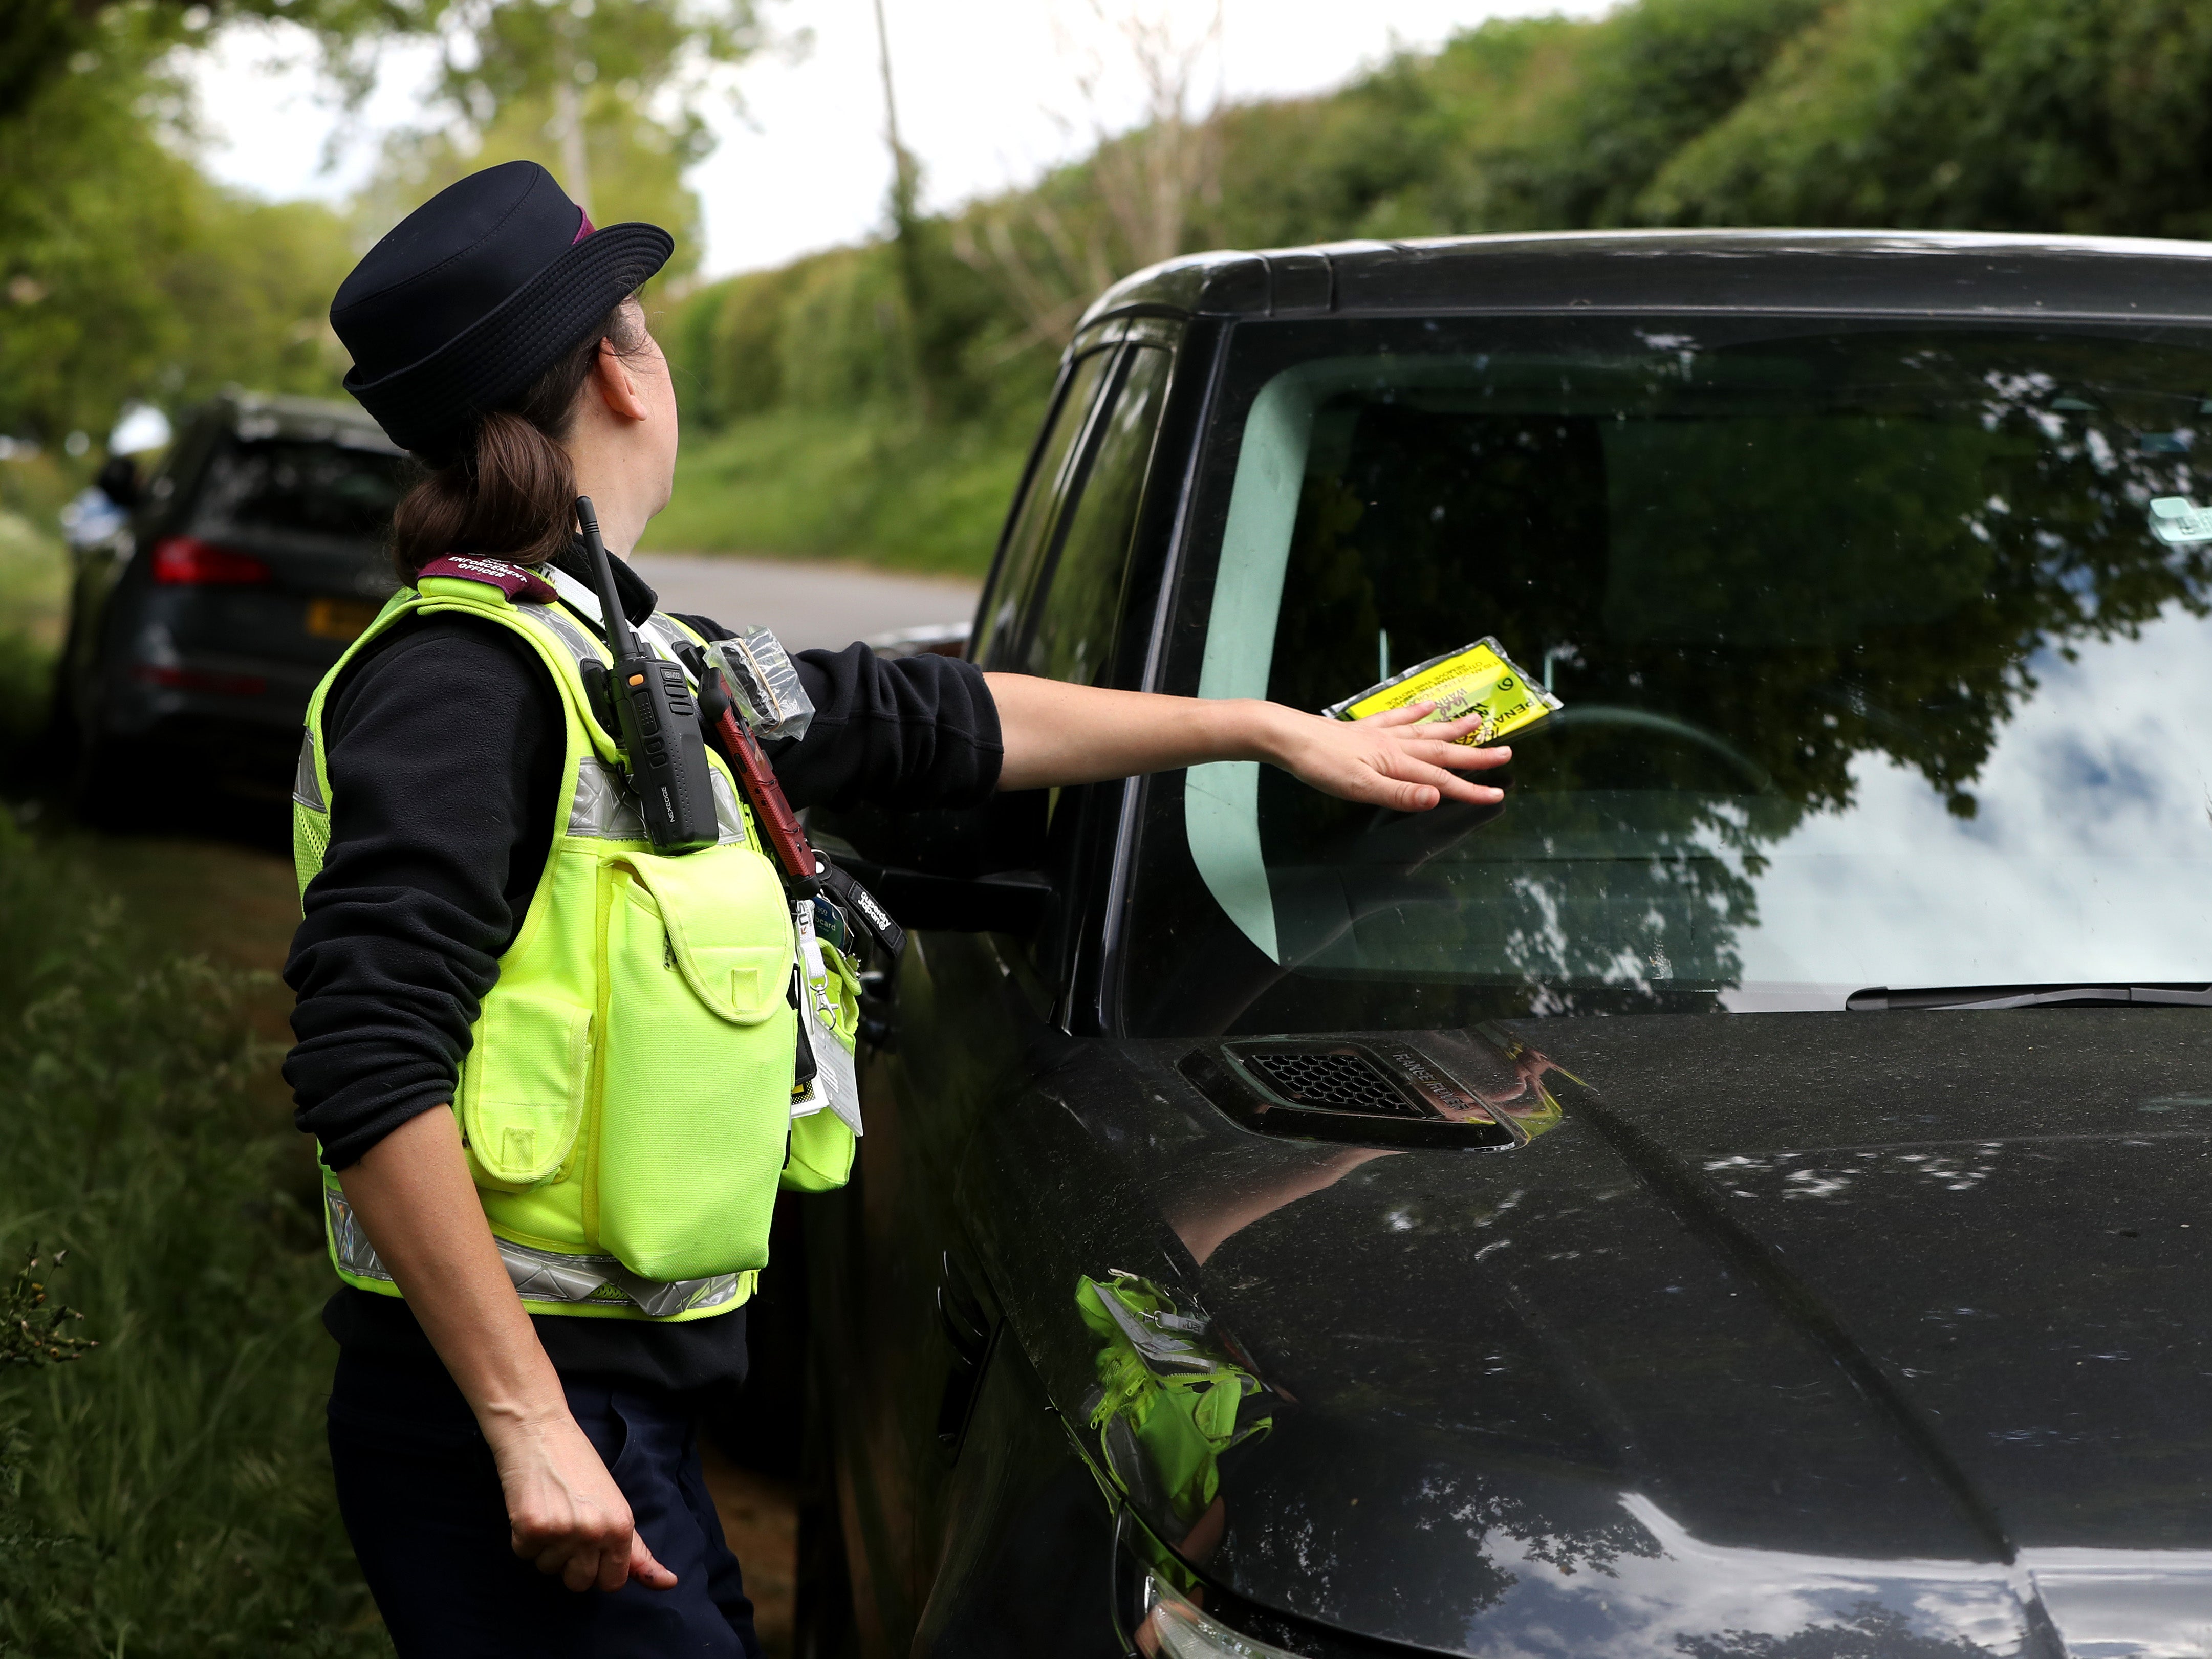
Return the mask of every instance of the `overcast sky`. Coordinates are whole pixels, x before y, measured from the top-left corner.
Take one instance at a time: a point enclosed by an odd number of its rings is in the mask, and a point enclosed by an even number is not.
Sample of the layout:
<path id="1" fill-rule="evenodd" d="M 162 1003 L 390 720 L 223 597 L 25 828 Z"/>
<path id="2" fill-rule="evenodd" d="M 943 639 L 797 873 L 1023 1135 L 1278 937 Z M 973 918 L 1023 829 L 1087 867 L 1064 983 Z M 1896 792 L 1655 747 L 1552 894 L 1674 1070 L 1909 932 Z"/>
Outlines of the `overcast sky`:
<path id="1" fill-rule="evenodd" d="M 705 109 L 722 141 L 690 178 L 705 204 L 708 243 L 702 269 L 708 276 L 759 267 L 862 235 L 882 222 L 888 173 L 871 0 L 774 0 L 767 15 L 783 31 L 811 30 L 811 50 L 758 58 L 736 73 L 750 120 L 718 94 Z M 884 0 L 904 137 L 925 167 L 929 202 L 940 206 L 1035 178 L 1044 167 L 1088 147 L 1095 125 L 1126 125 L 1139 106 L 1130 76 L 1108 85 L 1092 110 L 1075 88 L 1074 68 L 1103 43 L 1085 0 Z M 306 62 L 298 31 L 236 28 L 197 68 L 204 116 L 214 138 L 204 160 L 219 177 L 270 197 L 342 197 L 358 185 L 372 161 L 375 133 L 416 119 L 432 55 L 418 46 L 389 52 L 377 94 L 331 170 L 320 165 L 337 118 Z M 1302 93 L 1330 87 L 1387 55 L 1395 43 L 1425 47 L 1488 17 L 1549 12 L 1594 15 L 1608 8 L 1601 0 L 1226 0 L 1221 52 L 1206 78 L 1233 98 Z M 1152 15 L 1169 14 L 1194 31 L 1212 15 L 1211 0 L 1148 0 Z M 1103 0 L 1109 15 L 1147 0 Z"/>

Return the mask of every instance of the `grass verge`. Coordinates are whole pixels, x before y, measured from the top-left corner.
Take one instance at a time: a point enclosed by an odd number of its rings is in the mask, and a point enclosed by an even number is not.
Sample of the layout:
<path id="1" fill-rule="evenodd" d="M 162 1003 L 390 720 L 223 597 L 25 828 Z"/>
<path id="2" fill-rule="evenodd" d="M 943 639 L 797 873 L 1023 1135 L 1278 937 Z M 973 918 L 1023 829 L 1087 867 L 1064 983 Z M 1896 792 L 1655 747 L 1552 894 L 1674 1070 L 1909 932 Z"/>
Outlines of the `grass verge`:
<path id="1" fill-rule="evenodd" d="M 11 1272 L 31 1243 L 70 1253 L 50 1289 L 87 1316 L 69 1328 L 100 1344 L 75 1363 L 0 1368 L 0 1431 L 7 1468 L 0 1488 L 0 1651 L 54 1656 L 369 1656 L 391 1652 L 355 1569 L 331 1498 L 321 1419 L 331 1355 L 315 1319 L 328 1287 L 305 1145 L 252 1086 L 270 1056 L 248 1028 L 259 976 L 149 949 L 80 849 L 36 845 L 0 815 L 0 1115 L 11 1127 L 11 1154 L 0 1163 L 0 1267 Z"/>
<path id="2" fill-rule="evenodd" d="M 1027 429 L 1010 436 L 990 422 L 936 426 L 890 413 L 860 411 L 847 416 L 779 411 L 687 440 L 678 459 L 673 501 L 647 531 L 646 550 L 835 555 L 885 567 L 980 577 L 986 571 L 1026 455 Z"/>
<path id="3" fill-rule="evenodd" d="M 54 657 L 62 630 L 67 580 L 66 557 L 58 539 L 42 534 L 30 519 L 0 506 L 0 784 L 5 784 L 13 769 L 45 729 Z"/>

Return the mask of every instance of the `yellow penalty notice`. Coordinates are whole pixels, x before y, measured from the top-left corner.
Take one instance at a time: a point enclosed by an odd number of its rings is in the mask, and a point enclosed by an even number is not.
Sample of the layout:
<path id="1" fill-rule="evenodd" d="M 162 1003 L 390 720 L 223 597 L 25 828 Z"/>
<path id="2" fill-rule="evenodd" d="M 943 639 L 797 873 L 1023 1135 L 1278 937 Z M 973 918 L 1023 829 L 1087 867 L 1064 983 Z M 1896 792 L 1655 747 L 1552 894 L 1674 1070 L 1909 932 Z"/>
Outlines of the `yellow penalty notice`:
<path id="1" fill-rule="evenodd" d="M 1358 720 L 1417 702 L 1434 702 L 1435 709 L 1422 723 L 1480 714 L 1483 726 L 1458 741 L 1476 746 L 1503 738 L 1538 722 L 1561 707 L 1560 701 L 1527 677 L 1505 654 L 1495 637 L 1486 637 L 1457 651 L 1428 659 L 1322 711 L 1331 719 Z"/>

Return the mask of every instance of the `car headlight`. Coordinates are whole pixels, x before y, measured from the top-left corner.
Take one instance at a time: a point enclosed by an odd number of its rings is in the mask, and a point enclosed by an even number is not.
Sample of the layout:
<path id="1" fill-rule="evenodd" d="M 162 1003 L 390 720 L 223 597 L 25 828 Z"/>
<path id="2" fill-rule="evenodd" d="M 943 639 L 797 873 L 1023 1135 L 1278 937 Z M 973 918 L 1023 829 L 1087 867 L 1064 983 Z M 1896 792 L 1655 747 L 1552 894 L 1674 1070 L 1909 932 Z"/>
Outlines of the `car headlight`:
<path id="1" fill-rule="evenodd" d="M 1138 1634 L 1138 1646 L 1151 1659 L 1300 1659 L 1300 1655 L 1237 1632 L 1209 1616 L 1154 1570 L 1147 1575 L 1145 1589 L 1146 1613 Z"/>

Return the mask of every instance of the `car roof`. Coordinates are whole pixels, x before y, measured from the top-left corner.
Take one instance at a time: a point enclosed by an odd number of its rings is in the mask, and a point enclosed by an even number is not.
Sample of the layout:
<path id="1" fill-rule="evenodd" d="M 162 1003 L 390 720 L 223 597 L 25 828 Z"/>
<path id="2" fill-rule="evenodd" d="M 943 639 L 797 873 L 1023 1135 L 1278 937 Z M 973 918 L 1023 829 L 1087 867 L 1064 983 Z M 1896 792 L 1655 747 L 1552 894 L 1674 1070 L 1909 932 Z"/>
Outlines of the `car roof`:
<path id="1" fill-rule="evenodd" d="M 222 392 L 210 407 L 219 422 L 246 440 L 283 439 L 333 442 L 343 447 L 396 454 L 404 453 L 363 410 L 351 404 L 296 396 L 249 393 L 234 389 Z"/>
<path id="2" fill-rule="evenodd" d="M 1356 241 L 1260 252 L 1218 251 L 1170 260 L 1121 280 L 1093 303 L 1077 328 L 1079 339 L 1113 319 L 1143 316 L 1258 318 L 1589 310 L 1644 313 L 1751 312 L 2212 320 L 2212 242 L 1942 232 L 1788 230 L 1657 230 L 1506 234 L 1402 241 Z"/>

